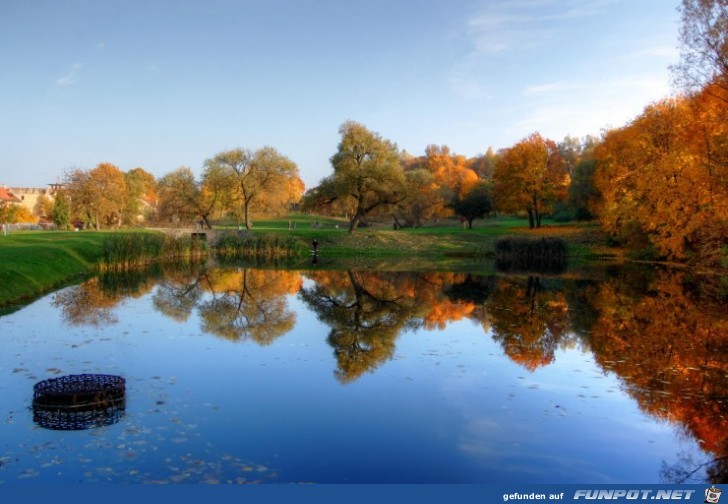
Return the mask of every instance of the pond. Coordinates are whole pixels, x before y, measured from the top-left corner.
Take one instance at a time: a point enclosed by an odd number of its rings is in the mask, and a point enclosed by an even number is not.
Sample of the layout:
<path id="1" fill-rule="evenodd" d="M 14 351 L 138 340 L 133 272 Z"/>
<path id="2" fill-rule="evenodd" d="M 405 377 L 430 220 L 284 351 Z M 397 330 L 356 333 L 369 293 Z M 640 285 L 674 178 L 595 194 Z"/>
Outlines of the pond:
<path id="1" fill-rule="evenodd" d="M 296 271 L 208 266 L 121 276 L 97 277 L 42 298 L 0 320 L 0 482 L 337 483 L 603 483 L 725 482 L 728 477 L 728 324 L 724 279 L 691 277 L 684 272 L 653 268 L 601 266 L 561 275 L 323 270 Z M 83 429 L 47 428 L 33 409 L 33 385 L 45 379 L 87 373 L 117 375 L 126 379 L 126 402 L 114 418 Z"/>

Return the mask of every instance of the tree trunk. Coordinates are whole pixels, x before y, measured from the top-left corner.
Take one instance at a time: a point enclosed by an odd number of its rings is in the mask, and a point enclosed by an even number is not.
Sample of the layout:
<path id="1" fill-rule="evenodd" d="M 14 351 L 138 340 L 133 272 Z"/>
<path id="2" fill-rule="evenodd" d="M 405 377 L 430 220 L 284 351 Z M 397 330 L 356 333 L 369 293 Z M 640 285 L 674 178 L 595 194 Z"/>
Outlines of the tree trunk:
<path id="1" fill-rule="evenodd" d="M 472 227 L 474 218 L 467 218 L 468 225 L 468 229 L 471 230 L 474 228 Z"/>
<path id="2" fill-rule="evenodd" d="M 532 208 L 528 208 L 529 228 L 529 229 L 533 229 L 534 227 L 534 221 L 533 210 Z"/>
<path id="3" fill-rule="evenodd" d="M 246 230 L 250 230 L 252 228 L 252 224 L 249 213 L 249 200 L 246 200 L 244 204 L 244 221 Z"/>
<path id="4" fill-rule="evenodd" d="M 354 233 L 356 229 L 361 221 L 363 217 L 363 213 L 358 210 L 357 211 L 352 218 L 350 222 L 349 231 L 349 233 Z"/>

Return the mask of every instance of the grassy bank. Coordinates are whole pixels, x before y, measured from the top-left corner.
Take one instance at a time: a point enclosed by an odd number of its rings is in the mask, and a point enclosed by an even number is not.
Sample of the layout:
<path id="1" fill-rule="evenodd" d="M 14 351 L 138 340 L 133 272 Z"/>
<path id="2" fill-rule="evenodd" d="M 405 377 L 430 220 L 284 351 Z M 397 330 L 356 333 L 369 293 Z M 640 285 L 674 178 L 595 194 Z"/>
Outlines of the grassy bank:
<path id="1" fill-rule="evenodd" d="M 0 236 L 0 306 L 13 302 L 32 298 L 90 273 L 101 258 L 104 239 L 111 233 L 99 232 L 90 233 L 56 232 L 18 232 L 5 237 Z"/>

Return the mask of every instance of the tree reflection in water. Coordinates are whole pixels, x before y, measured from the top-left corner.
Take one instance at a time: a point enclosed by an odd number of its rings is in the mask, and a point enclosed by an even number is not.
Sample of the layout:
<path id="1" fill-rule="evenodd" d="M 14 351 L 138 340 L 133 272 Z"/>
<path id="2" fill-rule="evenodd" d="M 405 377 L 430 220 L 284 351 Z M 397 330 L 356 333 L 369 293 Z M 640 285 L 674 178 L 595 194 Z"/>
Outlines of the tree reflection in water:
<path id="1" fill-rule="evenodd" d="M 711 483 L 726 482 L 728 475 L 728 325 L 724 285 L 721 278 L 692 279 L 682 272 L 623 268 L 593 272 L 589 278 L 555 277 L 537 275 L 489 276 L 455 273 L 394 273 L 351 271 L 315 271 L 304 274 L 312 281 L 304 286 L 302 272 L 242 268 L 173 272 L 125 281 L 97 278 L 57 293 L 54 304 L 62 309 L 66 323 L 97 325 L 115 323 L 114 307 L 130 295 L 139 296 L 152 292 L 153 305 L 164 315 L 182 322 L 197 310 L 204 331 L 234 341 L 252 341 L 263 346 L 292 330 L 297 316 L 288 306 L 288 296 L 295 294 L 331 329 L 326 340 L 333 350 L 338 365 L 333 375 L 344 384 L 376 370 L 394 356 L 397 337 L 405 331 L 419 329 L 440 330 L 456 320 L 471 320 L 500 344 L 507 357 L 532 372 L 555 361 L 559 349 L 576 347 L 592 353 L 598 366 L 621 379 L 622 387 L 648 415 L 679 425 L 685 436 L 696 439 L 714 460 L 706 465 L 682 457 L 677 464 L 662 467 L 664 481 L 691 481 L 706 474 Z"/>

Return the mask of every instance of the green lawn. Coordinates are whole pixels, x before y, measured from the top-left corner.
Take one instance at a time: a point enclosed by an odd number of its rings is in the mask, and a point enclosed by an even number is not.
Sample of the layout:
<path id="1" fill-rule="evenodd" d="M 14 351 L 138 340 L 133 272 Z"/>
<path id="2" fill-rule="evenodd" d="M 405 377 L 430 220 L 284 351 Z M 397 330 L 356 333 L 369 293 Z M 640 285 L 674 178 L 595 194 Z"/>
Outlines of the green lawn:
<path id="1" fill-rule="evenodd" d="M 90 273 L 101 258 L 103 239 L 113 231 L 101 232 L 88 231 L 78 232 L 34 231 L 19 231 L 6 236 L 0 235 L 0 306 L 26 299 L 30 299 Z"/>

